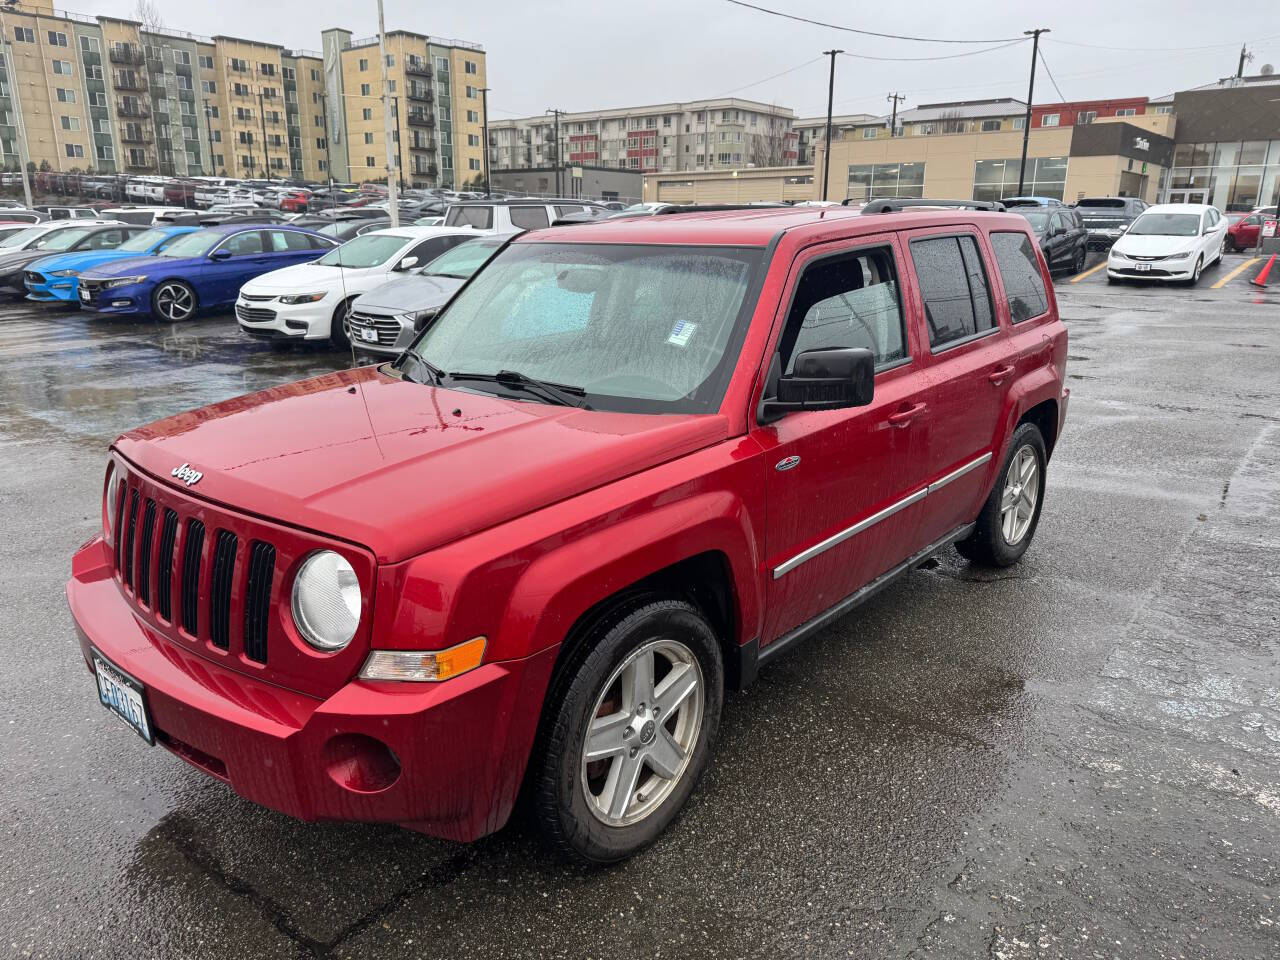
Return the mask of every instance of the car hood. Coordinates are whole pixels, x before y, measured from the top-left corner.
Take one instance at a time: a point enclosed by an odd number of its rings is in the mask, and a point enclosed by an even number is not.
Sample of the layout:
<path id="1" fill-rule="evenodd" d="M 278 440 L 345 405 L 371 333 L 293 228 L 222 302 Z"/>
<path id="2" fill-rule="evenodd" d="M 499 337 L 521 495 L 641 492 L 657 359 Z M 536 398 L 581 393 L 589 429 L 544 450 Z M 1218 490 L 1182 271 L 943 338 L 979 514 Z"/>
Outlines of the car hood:
<path id="1" fill-rule="evenodd" d="M 81 279 L 101 279 L 138 274 L 142 275 L 162 269 L 167 273 L 180 272 L 207 261 L 203 258 L 176 258 L 157 256 L 134 256 L 113 261 L 85 271 L 81 274 Z"/>
<path id="2" fill-rule="evenodd" d="M 422 275 L 410 275 L 395 279 L 374 288 L 360 297 L 353 306 L 357 309 L 374 309 L 397 314 L 439 308 L 462 286 L 465 280 L 449 277 Z"/>
<path id="3" fill-rule="evenodd" d="M 1124 234 L 1112 249 L 1123 256 L 1165 256 L 1194 250 L 1198 245 L 1199 237 L 1189 237 L 1150 235 L 1136 235 Z"/>
<path id="4" fill-rule="evenodd" d="M 339 286 L 344 272 L 348 279 L 363 279 L 376 271 L 366 269 L 347 269 L 343 271 L 336 267 L 316 266 L 312 261 L 271 271 L 254 278 L 241 288 L 245 292 L 258 295 L 315 292 Z"/>
<path id="5" fill-rule="evenodd" d="M 46 256 L 30 266 L 45 273 L 66 270 L 84 271 L 105 263 L 136 257 L 136 253 L 131 251 L 107 250 L 94 250 L 74 253 Z"/>
<path id="6" fill-rule="evenodd" d="M 162 482 L 176 485 L 171 471 L 185 463 L 204 475 L 188 492 L 249 513 L 363 544 L 384 563 L 402 560 L 728 438 L 727 420 L 719 415 L 645 415 L 588 411 L 416 384 L 388 376 L 375 367 L 363 367 L 273 388 L 172 417 L 123 434 L 114 445 L 124 457 Z"/>
<path id="7" fill-rule="evenodd" d="M 6 253 L 0 256 L 0 273 L 10 273 L 17 269 L 23 268 L 34 261 L 56 255 L 47 251 L 31 250 L 20 250 Z"/>

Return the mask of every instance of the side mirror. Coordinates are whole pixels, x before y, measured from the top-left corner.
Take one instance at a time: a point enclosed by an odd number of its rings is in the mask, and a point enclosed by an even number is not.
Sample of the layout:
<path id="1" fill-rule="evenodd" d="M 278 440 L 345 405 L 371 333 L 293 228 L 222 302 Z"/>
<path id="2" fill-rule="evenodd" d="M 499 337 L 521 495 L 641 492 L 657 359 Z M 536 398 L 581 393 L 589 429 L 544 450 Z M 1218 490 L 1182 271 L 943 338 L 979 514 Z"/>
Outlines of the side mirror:
<path id="1" fill-rule="evenodd" d="M 209 254 L 209 259 L 215 262 L 219 262 L 227 260 L 231 258 L 231 254 L 229 250 L 223 249 L 218 249 Z"/>
<path id="2" fill-rule="evenodd" d="M 763 423 L 772 422 L 789 412 L 843 409 L 871 404 L 874 394 L 874 354 L 866 348 L 835 348 L 805 351 L 796 357 L 792 375 L 781 376 L 776 355 L 769 379 L 775 397 L 762 400 L 758 419 Z"/>
<path id="3" fill-rule="evenodd" d="M 395 269 L 398 271 L 406 271 L 417 265 L 418 261 L 418 258 L 414 256 L 406 256 L 400 260 Z"/>

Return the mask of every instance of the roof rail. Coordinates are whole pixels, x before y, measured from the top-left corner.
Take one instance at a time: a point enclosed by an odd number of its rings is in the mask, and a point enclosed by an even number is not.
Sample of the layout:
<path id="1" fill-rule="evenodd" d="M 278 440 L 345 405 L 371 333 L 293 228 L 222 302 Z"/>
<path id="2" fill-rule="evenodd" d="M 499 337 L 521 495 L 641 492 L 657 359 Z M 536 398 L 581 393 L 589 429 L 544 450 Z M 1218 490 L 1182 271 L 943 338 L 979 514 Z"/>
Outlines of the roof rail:
<path id="1" fill-rule="evenodd" d="M 864 214 L 899 212 L 912 207 L 941 207 L 994 212 L 1005 212 L 1006 208 L 1003 203 L 991 201 L 937 199 L 918 198 L 888 198 L 868 200 L 863 206 L 860 212 Z M 843 205 L 851 205 L 851 199 L 845 199 Z"/>
<path id="2" fill-rule="evenodd" d="M 674 205 L 668 209 L 657 211 L 654 216 L 688 213 L 717 212 L 774 209 L 791 206 L 790 204 L 779 202 L 754 202 L 756 203 L 718 204 L 694 204 Z"/>

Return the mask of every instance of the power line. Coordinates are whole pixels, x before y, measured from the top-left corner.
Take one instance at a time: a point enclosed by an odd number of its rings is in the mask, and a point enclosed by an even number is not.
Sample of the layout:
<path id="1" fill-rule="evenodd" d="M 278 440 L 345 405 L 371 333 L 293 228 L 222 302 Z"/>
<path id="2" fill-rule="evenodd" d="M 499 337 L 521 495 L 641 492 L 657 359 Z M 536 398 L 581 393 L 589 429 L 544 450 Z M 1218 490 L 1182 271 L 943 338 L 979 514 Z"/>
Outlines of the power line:
<path id="1" fill-rule="evenodd" d="M 1044 66 L 1048 77 L 1059 97 L 1062 102 L 1067 102 L 1067 98 L 1062 93 L 1044 57 L 1043 50 L 1038 51 L 1039 62 Z"/>
<path id="2" fill-rule="evenodd" d="M 1144 48 L 1110 46 L 1090 44 L 1061 40 L 1056 38 L 1047 42 L 1063 45 L 1100 50 L 1124 52 L 1158 52 L 1193 51 L 1234 47 L 1238 41 L 1197 46 Z M 1259 38 L 1253 42 L 1260 43 L 1267 40 L 1276 39 L 1279 34 L 1267 37 Z"/>
<path id="3" fill-rule="evenodd" d="M 967 40 L 917 37 L 876 32 L 838 25 L 790 14 L 739 0 L 726 0 L 726 2 L 763 13 L 808 24 L 876 38 L 904 40 L 921 42 L 963 44 L 980 43 L 1003 43 L 1016 38 L 982 39 Z"/>
<path id="4" fill-rule="evenodd" d="M 1024 38 L 977 50 L 951 55 L 923 57 L 884 57 L 862 54 L 856 54 L 845 52 L 841 55 L 855 59 L 886 62 L 913 62 L 950 60 L 977 55 L 1004 49 L 1027 42 Z M 729 2 L 738 2 L 738 0 L 729 0 Z"/>
<path id="5" fill-rule="evenodd" d="M 737 87 L 724 93 L 715 95 L 718 97 L 728 96 L 732 94 L 761 84 L 777 78 L 794 72 L 819 61 L 824 58 L 820 56 L 793 67 L 757 81 Z"/>

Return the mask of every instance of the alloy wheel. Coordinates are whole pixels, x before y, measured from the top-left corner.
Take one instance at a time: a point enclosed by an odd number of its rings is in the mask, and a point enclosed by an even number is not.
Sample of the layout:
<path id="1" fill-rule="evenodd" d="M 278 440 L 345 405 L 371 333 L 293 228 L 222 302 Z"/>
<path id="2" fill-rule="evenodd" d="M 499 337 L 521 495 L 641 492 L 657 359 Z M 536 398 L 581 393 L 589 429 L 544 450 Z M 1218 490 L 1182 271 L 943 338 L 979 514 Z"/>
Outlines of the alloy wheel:
<path id="1" fill-rule="evenodd" d="M 1037 504 L 1040 484 L 1040 470 L 1035 450 L 1029 445 L 1023 445 L 1011 460 L 1006 476 L 1001 501 L 1001 532 L 1006 542 L 1011 546 L 1018 544 L 1026 535 L 1033 521 Z"/>
<path id="2" fill-rule="evenodd" d="M 580 779 L 588 808 L 597 819 L 611 827 L 627 826 L 644 819 L 661 805 L 684 776 L 697 743 L 703 720 L 705 683 L 699 660 L 690 648 L 676 640 L 660 639 L 644 644 L 629 655 L 611 674 L 597 698 L 583 741 Z"/>
<path id="3" fill-rule="evenodd" d="M 188 319 L 194 312 L 195 308 L 194 293 L 182 283 L 168 283 L 161 286 L 157 291 L 155 297 L 156 310 L 166 319 L 170 321 L 180 321 Z"/>
<path id="4" fill-rule="evenodd" d="M 1193 285 L 1200 280 L 1203 264 L 1203 256 L 1201 256 L 1196 263 L 1191 281 Z"/>

